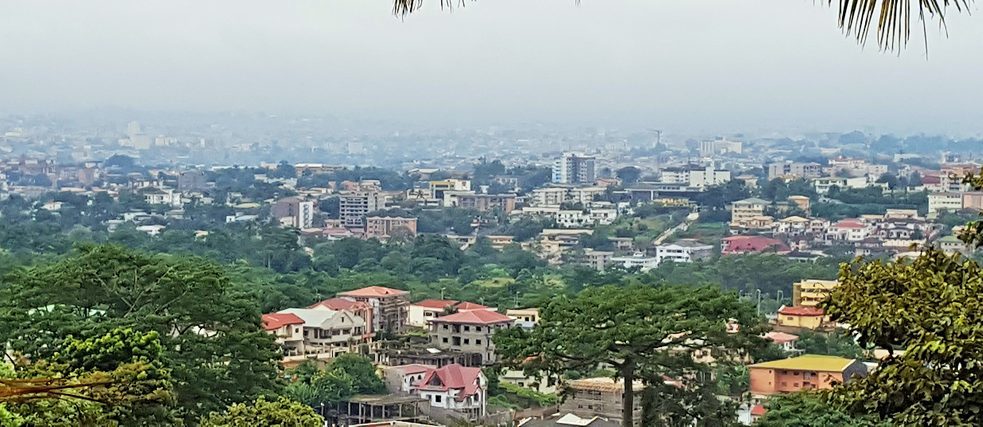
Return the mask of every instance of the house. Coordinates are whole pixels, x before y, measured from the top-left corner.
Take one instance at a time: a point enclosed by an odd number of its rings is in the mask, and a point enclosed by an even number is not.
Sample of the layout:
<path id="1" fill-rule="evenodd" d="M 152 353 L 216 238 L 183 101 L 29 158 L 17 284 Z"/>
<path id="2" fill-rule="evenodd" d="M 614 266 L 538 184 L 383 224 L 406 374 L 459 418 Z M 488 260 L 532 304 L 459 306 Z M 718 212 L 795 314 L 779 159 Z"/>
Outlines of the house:
<path id="1" fill-rule="evenodd" d="M 792 306 L 801 306 L 816 307 L 818 303 L 825 299 L 833 289 L 839 285 L 837 280 L 803 279 L 805 280 L 793 283 Z"/>
<path id="2" fill-rule="evenodd" d="M 829 226 L 826 236 L 827 240 L 855 242 L 861 241 L 869 237 L 873 231 L 871 226 L 858 219 L 843 219 Z"/>
<path id="3" fill-rule="evenodd" d="M 473 420 L 485 416 L 486 412 L 486 401 L 487 379 L 479 367 L 465 367 L 458 364 L 452 364 L 437 369 L 433 369 L 425 373 L 423 379 L 412 383 L 411 393 L 429 401 L 431 406 L 457 412 L 467 416 L 467 418 Z"/>
<path id="4" fill-rule="evenodd" d="M 295 339 L 289 342 L 292 346 L 288 350 L 288 354 L 293 353 L 300 355 L 325 355 L 329 357 L 335 357 L 339 354 L 356 351 L 358 345 L 364 343 L 366 323 L 364 319 L 346 310 L 292 308 L 278 312 L 266 318 L 272 322 L 268 324 L 267 330 L 275 333 L 279 332 L 280 328 L 272 330 L 268 328 L 276 325 L 280 322 L 289 322 L 290 326 L 296 328 L 296 318 L 302 319 L 302 341 L 298 343 Z M 296 338 L 296 331 L 292 330 L 290 337 Z"/>
<path id="5" fill-rule="evenodd" d="M 525 328 L 531 328 L 537 326 L 540 320 L 539 308 L 527 308 L 525 309 L 510 309 L 506 310 L 506 316 L 507 316 L 515 320 L 518 325 Z"/>
<path id="6" fill-rule="evenodd" d="M 271 313 L 262 315 L 262 323 L 264 330 L 274 335 L 277 344 L 281 346 L 285 355 L 292 356 L 304 354 L 304 320 L 292 313 Z"/>
<path id="7" fill-rule="evenodd" d="M 567 397 L 560 406 L 560 413 L 571 413 L 581 417 L 600 417 L 619 422 L 623 419 L 622 413 L 625 385 L 623 381 L 613 379 L 609 377 L 598 377 L 567 381 L 563 387 Z M 646 386 L 640 381 L 635 381 L 632 385 L 634 396 L 632 411 L 634 425 L 641 425 L 642 406 L 640 393 Z"/>
<path id="8" fill-rule="evenodd" d="M 744 235 L 742 236 L 732 236 L 722 239 L 722 246 L 721 253 L 725 255 L 753 253 L 772 252 L 782 253 L 789 252 L 790 248 L 783 242 L 779 240 L 762 236 L 754 236 Z"/>
<path id="9" fill-rule="evenodd" d="M 540 376 L 532 375 L 528 375 L 521 369 L 507 369 L 499 374 L 499 381 L 503 383 L 507 383 L 546 394 L 555 394 L 561 378 L 556 374 L 551 375 L 542 371 Z"/>
<path id="10" fill-rule="evenodd" d="M 801 306 L 782 306 L 777 313 L 776 323 L 780 326 L 784 327 L 808 329 L 814 330 L 826 327 L 827 319 L 823 309 L 817 307 Z"/>
<path id="11" fill-rule="evenodd" d="M 782 393 L 788 393 L 816 389 L 830 389 L 835 385 L 847 382 L 857 377 L 865 376 L 867 372 L 866 366 L 860 360 L 824 355 L 814 355 L 810 354 L 779 360 L 749 365 L 750 391 L 753 396 L 766 396 Z"/>
<path id="12" fill-rule="evenodd" d="M 480 364 L 489 365 L 496 362 L 495 346 L 492 340 L 495 331 L 512 326 L 515 322 L 512 318 L 494 311 L 482 310 L 475 310 L 455 313 L 429 320 L 430 344 L 439 348 L 480 354 L 481 358 Z"/>
<path id="13" fill-rule="evenodd" d="M 399 333 L 404 330 L 409 314 L 409 292 L 380 286 L 371 286 L 363 288 L 339 293 L 339 297 L 365 303 L 373 308 L 373 322 L 372 327 L 374 331 L 388 331 Z"/>
<path id="14" fill-rule="evenodd" d="M 453 312 L 460 312 L 474 310 L 489 310 L 494 311 L 494 308 L 489 307 L 478 304 L 453 300 L 427 299 L 411 304 L 409 307 L 408 325 L 418 327 L 427 327 L 431 319 L 439 317 L 445 314 L 450 314 Z"/>
<path id="15" fill-rule="evenodd" d="M 970 246 L 968 245 L 957 237 L 953 235 L 948 235 L 936 241 L 937 247 L 942 251 L 948 254 L 958 253 L 967 254 L 970 250 Z"/>
<path id="16" fill-rule="evenodd" d="M 364 333 L 364 338 L 369 339 L 373 337 L 376 330 L 374 328 L 374 308 L 367 303 L 339 297 L 329 299 L 321 301 L 306 307 L 310 309 L 323 309 L 339 311 L 345 310 L 353 313 L 365 320 L 366 326 Z"/>
<path id="17" fill-rule="evenodd" d="M 799 336 L 777 331 L 772 331 L 765 334 L 764 338 L 769 341 L 773 342 L 787 352 L 793 352 L 797 350 L 795 347 L 795 343 L 799 338 Z"/>
<path id="18" fill-rule="evenodd" d="M 540 419 L 530 418 L 519 421 L 516 427 L 620 427 L 621 423 L 605 418 L 596 416 L 587 418 L 582 418 L 572 413 L 563 414 L 557 413 L 548 418 Z"/>
<path id="19" fill-rule="evenodd" d="M 678 263 L 688 263 L 704 259 L 712 255 L 713 247 L 712 245 L 703 244 L 695 240 L 680 240 L 671 244 L 659 245 L 655 247 L 655 253 L 658 265 L 666 261 Z"/>

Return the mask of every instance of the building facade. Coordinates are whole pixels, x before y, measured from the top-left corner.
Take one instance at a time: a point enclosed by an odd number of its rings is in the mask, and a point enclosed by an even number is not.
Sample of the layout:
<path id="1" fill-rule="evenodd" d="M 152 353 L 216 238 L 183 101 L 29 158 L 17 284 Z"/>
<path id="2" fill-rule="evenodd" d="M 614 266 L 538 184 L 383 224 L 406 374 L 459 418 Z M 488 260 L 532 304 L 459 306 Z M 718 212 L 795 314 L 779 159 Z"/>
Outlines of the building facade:
<path id="1" fill-rule="evenodd" d="M 589 184 L 594 182 L 596 178 L 595 161 L 595 157 L 577 153 L 568 152 L 562 154 L 554 163 L 552 173 L 552 182 L 558 184 Z"/>

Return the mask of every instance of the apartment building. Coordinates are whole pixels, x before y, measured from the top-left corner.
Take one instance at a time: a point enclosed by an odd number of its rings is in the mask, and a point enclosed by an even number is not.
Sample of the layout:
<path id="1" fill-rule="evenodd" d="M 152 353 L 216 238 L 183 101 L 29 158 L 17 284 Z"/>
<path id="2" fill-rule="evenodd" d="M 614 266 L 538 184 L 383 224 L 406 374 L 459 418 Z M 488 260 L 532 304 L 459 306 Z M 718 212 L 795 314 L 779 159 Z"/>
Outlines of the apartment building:
<path id="1" fill-rule="evenodd" d="M 411 237 L 415 237 L 417 233 L 418 218 L 402 217 L 376 216 L 368 216 L 365 218 L 366 230 L 365 237 L 373 237 L 385 240 L 394 234 L 400 234 Z"/>
<path id="2" fill-rule="evenodd" d="M 298 228 L 311 228 L 313 224 L 315 212 L 315 202 L 295 197 L 289 197 L 277 201 L 271 208 L 271 214 L 282 226 Z"/>
<path id="3" fill-rule="evenodd" d="M 368 191 L 352 191 L 343 193 L 339 195 L 339 217 L 342 223 L 346 227 L 354 227 L 361 228 L 365 226 L 365 218 L 369 213 L 385 208 L 385 196 L 379 191 L 370 190 Z"/>
<path id="4" fill-rule="evenodd" d="M 730 225 L 733 227 L 744 227 L 753 219 L 764 216 L 764 210 L 770 203 L 762 199 L 756 198 L 750 198 L 733 202 L 731 208 L 731 220 Z"/>
<path id="5" fill-rule="evenodd" d="M 718 155 L 733 153 L 734 154 L 741 154 L 743 151 L 743 143 L 738 141 L 732 141 L 725 139 L 713 140 L 701 141 L 699 150 L 701 157 L 712 157 Z"/>
<path id="6" fill-rule="evenodd" d="M 944 193 L 932 193 L 928 195 L 928 215 L 930 218 L 934 218 L 944 211 L 954 212 L 963 209 L 963 203 L 964 195 L 960 193 L 950 192 L 946 192 Z"/>
<path id="7" fill-rule="evenodd" d="M 356 351 L 359 344 L 366 342 L 365 335 L 366 321 L 350 311 L 315 308 L 292 308 L 263 316 L 264 329 L 276 336 L 277 342 L 283 346 L 286 355 L 324 355 L 335 358 L 339 354 Z"/>
<path id="8" fill-rule="evenodd" d="M 583 254 L 581 257 L 581 263 L 590 267 L 598 271 L 604 271 L 605 267 L 611 264 L 614 253 L 613 251 L 601 251 L 588 248 L 583 250 Z"/>
<path id="9" fill-rule="evenodd" d="M 434 299 L 427 299 L 411 304 L 409 307 L 408 325 L 421 328 L 429 326 L 429 321 L 448 314 L 477 310 L 495 311 L 494 308 L 478 304 L 465 301 Z"/>
<path id="10" fill-rule="evenodd" d="M 814 178 L 818 178 L 822 176 L 822 165 L 817 163 L 787 162 L 773 163 L 768 165 L 768 179 L 771 180 L 780 178 L 788 180 L 790 179 L 805 178 L 809 179 Z"/>
<path id="11" fill-rule="evenodd" d="M 451 192 L 445 193 L 445 200 L 449 200 L 450 206 L 468 209 L 472 209 L 483 212 L 498 210 L 507 215 L 515 210 L 516 202 L 516 196 L 513 194 L 482 194 Z"/>
<path id="12" fill-rule="evenodd" d="M 595 157 L 591 156 L 587 156 L 581 153 L 565 152 L 554 163 L 552 171 L 552 182 L 558 184 L 589 184 L 594 182 L 596 178 L 595 163 Z"/>
<path id="13" fill-rule="evenodd" d="M 430 199 L 437 200 L 444 200 L 444 194 L 449 191 L 458 192 L 470 192 L 472 188 L 470 180 L 456 179 L 446 179 L 444 180 L 439 180 L 429 181 L 428 185 L 429 195 Z"/>
<path id="14" fill-rule="evenodd" d="M 457 313 L 430 319 L 430 339 L 431 345 L 443 349 L 474 353 L 480 355 L 480 364 L 485 365 L 494 364 L 497 360 L 494 343 L 491 341 L 495 331 L 512 326 L 515 322 L 512 318 L 494 311 L 480 310 L 476 310 Z"/>
<path id="15" fill-rule="evenodd" d="M 720 185 L 731 181 L 731 172 L 727 170 L 716 169 L 712 164 L 704 167 L 696 165 L 689 165 L 681 167 L 671 167 L 665 168 L 660 171 L 660 182 L 674 184 L 685 184 L 690 187 L 702 189 L 708 186 Z"/>
<path id="16" fill-rule="evenodd" d="M 867 368 L 861 361 L 834 356 L 820 355 L 803 355 L 796 357 L 755 364 L 748 367 L 750 372 L 750 391 L 753 396 L 761 397 L 783 393 L 791 393 L 806 390 L 823 390 L 830 389 L 836 384 L 842 384 L 867 374 Z"/>
<path id="17" fill-rule="evenodd" d="M 373 322 L 372 327 L 374 331 L 390 331 L 396 333 L 403 332 L 409 315 L 409 305 L 408 292 L 379 286 L 371 286 L 337 294 L 339 297 L 368 304 L 372 308 L 373 316 Z"/>
<path id="18" fill-rule="evenodd" d="M 793 283 L 793 297 L 792 302 L 793 306 L 800 306 L 815 307 L 830 294 L 833 289 L 839 285 L 838 281 L 834 280 L 807 279 Z"/>

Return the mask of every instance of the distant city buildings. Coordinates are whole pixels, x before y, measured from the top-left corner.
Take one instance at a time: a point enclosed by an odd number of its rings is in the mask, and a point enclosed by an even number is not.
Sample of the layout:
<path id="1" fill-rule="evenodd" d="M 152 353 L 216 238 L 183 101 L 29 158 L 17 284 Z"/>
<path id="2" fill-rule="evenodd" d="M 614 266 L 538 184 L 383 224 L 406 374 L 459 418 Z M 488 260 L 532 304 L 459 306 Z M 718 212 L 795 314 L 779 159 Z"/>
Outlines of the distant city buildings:
<path id="1" fill-rule="evenodd" d="M 277 201 L 273 206 L 271 212 L 272 216 L 277 220 L 279 224 L 288 227 L 303 229 L 313 227 L 315 212 L 315 204 L 313 201 L 305 200 L 295 197 L 289 197 Z"/>
<path id="2" fill-rule="evenodd" d="M 367 214 L 381 209 L 385 207 L 385 199 L 381 192 L 372 190 L 367 191 L 353 191 L 342 193 L 339 197 L 339 218 L 345 227 L 352 227 L 361 228 L 365 227 L 365 218 Z"/>

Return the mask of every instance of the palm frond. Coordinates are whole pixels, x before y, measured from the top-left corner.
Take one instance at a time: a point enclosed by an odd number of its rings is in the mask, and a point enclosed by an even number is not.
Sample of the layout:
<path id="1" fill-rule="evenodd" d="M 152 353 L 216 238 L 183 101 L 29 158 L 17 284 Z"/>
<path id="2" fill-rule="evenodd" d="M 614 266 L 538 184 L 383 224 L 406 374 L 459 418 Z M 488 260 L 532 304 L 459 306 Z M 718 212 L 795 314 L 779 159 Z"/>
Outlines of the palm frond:
<path id="1" fill-rule="evenodd" d="M 829 5 L 838 3 L 838 24 L 846 34 L 855 36 L 861 45 L 865 45 L 871 33 L 876 33 L 877 45 L 884 50 L 896 50 L 904 47 L 910 39 L 912 22 L 917 19 L 922 25 L 923 34 L 927 36 L 927 17 L 939 17 L 941 31 L 945 31 L 945 14 L 950 7 L 959 12 L 969 13 L 969 5 L 974 0 L 826 0 Z M 393 14 L 403 17 L 419 9 L 425 0 L 394 0 Z M 464 6 L 467 0 L 439 0 L 442 8 L 450 9 L 457 5 Z M 577 4 L 581 0 L 574 0 Z M 917 9 L 917 14 L 912 13 Z"/>

